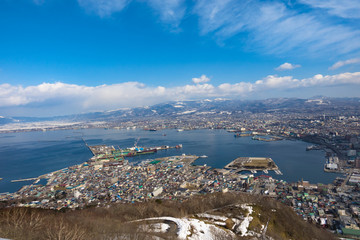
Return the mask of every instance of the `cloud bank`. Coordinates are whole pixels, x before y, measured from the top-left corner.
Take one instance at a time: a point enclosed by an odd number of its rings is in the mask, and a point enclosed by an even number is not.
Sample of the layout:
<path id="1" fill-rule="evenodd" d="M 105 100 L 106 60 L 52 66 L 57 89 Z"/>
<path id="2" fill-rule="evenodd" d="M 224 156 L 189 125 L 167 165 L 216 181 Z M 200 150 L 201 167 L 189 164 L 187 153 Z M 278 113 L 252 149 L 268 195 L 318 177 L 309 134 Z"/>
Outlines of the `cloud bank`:
<path id="1" fill-rule="evenodd" d="M 115 109 L 123 107 L 133 107 L 149 105 L 174 100 L 190 100 L 217 97 L 225 97 L 236 98 L 254 95 L 260 95 L 266 91 L 299 89 L 311 87 L 319 87 L 341 85 L 355 85 L 360 86 L 360 72 L 354 72 L 352 73 L 344 73 L 333 75 L 325 75 L 318 74 L 310 78 L 298 79 L 291 76 L 278 76 L 270 75 L 254 83 L 246 82 L 241 82 L 233 84 L 228 83 L 224 83 L 217 86 L 207 83 L 209 80 L 204 74 L 199 78 L 193 78 L 194 84 L 168 88 L 161 86 L 151 87 L 139 82 L 130 82 L 108 85 L 102 85 L 93 87 L 82 85 L 68 84 L 60 82 L 52 83 L 43 83 L 38 85 L 25 87 L 6 84 L 0 84 L 0 108 L 11 107 L 27 107 L 35 104 L 37 107 L 48 106 L 55 102 L 59 105 L 65 105 L 70 109 L 77 109 L 82 112 L 100 110 L 106 110 Z"/>

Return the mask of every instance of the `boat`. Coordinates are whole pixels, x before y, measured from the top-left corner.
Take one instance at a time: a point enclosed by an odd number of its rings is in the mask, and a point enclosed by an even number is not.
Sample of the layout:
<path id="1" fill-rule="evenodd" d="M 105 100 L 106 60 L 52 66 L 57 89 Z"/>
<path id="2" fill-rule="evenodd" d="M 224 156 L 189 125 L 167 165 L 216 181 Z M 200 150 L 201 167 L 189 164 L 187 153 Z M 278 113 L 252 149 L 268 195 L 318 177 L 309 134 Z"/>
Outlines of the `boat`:
<path id="1" fill-rule="evenodd" d="M 311 145 L 307 147 L 306 146 L 306 151 L 315 150 L 321 150 L 321 146 L 315 145 Z"/>
<path id="2" fill-rule="evenodd" d="M 115 150 L 111 153 L 116 157 L 131 157 L 136 155 L 136 151 L 129 149 L 121 149 L 117 150 Z"/>
<path id="3" fill-rule="evenodd" d="M 233 135 L 235 136 L 233 137 L 247 137 L 252 135 L 248 133 L 237 133 Z"/>
<path id="4" fill-rule="evenodd" d="M 139 149 L 137 152 L 136 150 L 136 154 L 142 155 L 143 154 L 147 154 L 156 153 L 157 151 L 157 149 L 155 148 L 143 148 Z"/>
<path id="5" fill-rule="evenodd" d="M 209 156 L 203 155 L 201 156 L 199 157 L 201 158 L 207 158 Z"/>

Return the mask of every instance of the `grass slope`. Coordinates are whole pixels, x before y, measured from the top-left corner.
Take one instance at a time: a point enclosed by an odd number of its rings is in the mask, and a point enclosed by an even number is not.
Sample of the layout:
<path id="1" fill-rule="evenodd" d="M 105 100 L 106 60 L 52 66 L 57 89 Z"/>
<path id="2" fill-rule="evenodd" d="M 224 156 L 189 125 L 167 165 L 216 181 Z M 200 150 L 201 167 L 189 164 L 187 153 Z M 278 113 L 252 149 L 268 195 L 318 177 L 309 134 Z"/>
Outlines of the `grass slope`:
<path id="1" fill-rule="evenodd" d="M 297 239 L 301 240 L 314 239 L 325 240 L 336 239 L 334 235 L 326 231 L 304 221 L 293 212 L 291 208 L 272 199 L 259 196 L 240 193 L 216 193 L 192 197 L 185 201 L 181 202 L 168 200 L 164 201 L 159 200 L 132 204 L 113 204 L 103 208 L 92 207 L 80 210 L 72 210 L 61 212 L 48 210 L 24 208 L 6 208 L 0 209 L 0 237 L 12 239 L 126 239 L 149 239 L 149 233 L 141 231 L 135 223 L 127 223 L 131 221 L 145 218 L 166 216 L 175 217 L 184 217 L 209 211 L 215 212 L 219 215 L 240 214 L 232 211 L 231 205 L 247 203 L 253 206 L 253 220 L 248 229 L 259 232 L 262 226 L 269 222 L 266 235 L 278 239 Z M 150 233 L 164 239 L 174 239 L 177 232 L 172 229 L 166 233 Z M 250 239 L 246 237 L 237 239 Z"/>

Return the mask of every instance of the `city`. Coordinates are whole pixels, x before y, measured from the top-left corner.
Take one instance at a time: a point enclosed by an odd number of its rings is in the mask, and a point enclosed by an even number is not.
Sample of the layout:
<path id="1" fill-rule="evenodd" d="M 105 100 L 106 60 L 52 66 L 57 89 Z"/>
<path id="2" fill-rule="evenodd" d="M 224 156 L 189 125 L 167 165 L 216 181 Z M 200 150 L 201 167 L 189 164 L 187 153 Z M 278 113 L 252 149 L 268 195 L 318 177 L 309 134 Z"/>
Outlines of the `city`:
<path id="1" fill-rule="evenodd" d="M 360 240 L 360 0 L 354 0 L 130 0 L 7 0 L 0 3 L 0 240 L 85 240 L 89 239 L 120 240 L 219 240 L 223 239 L 246 240 L 322 240 L 343 239 Z"/>
<path id="2" fill-rule="evenodd" d="M 23 187 L 15 193 L 1 194 L 0 199 L 4 206 L 30 207 L 59 210 L 66 209 L 81 209 L 91 206 L 104 207 L 113 203 L 127 203 L 144 202 L 156 199 L 180 201 L 199 195 L 218 192 L 243 192 L 249 194 L 268 196 L 292 207 L 295 212 L 306 221 L 329 230 L 333 233 L 348 236 L 359 236 L 360 232 L 359 204 L 360 162 L 359 116 L 350 116 L 345 112 L 345 116 L 307 115 L 295 114 L 296 118 L 279 114 L 246 114 L 246 121 L 236 120 L 228 113 L 225 119 L 218 115 L 205 123 L 194 117 L 188 118 L 181 116 L 177 123 L 173 121 L 171 127 L 183 131 L 189 131 L 201 128 L 224 129 L 235 137 L 251 137 L 255 141 L 281 141 L 285 139 L 299 139 L 313 144 L 305 150 L 310 151 L 322 150 L 328 160 L 324 164 L 324 171 L 343 173 L 345 177 L 337 177 L 332 184 L 310 183 L 305 180 L 291 183 L 281 180 L 281 175 L 274 177 L 266 175 L 271 170 L 281 174 L 276 165 L 255 163 L 255 167 L 239 170 L 230 166 L 220 169 L 205 165 L 193 165 L 194 161 L 200 156 L 188 155 L 172 156 L 137 162 L 130 162 L 125 158 L 136 155 L 128 153 L 132 149 L 146 154 L 171 148 L 170 145 L 145 149 L 136 147 L 129 149 L 118 149 L 107 145 L 88 146 L 94 156 L 86 162 L 34 178 L 34 183 Z M 169 122 L 164 120 L 149 124 L 145 121 L 122 123 L 121 128 L 141 128 L 152 131 L 161 131 Z M 107 128 L 115 127 L 110 124 L 105 124 Z M 259 172 L 263 174 L 252 174 Z"/>

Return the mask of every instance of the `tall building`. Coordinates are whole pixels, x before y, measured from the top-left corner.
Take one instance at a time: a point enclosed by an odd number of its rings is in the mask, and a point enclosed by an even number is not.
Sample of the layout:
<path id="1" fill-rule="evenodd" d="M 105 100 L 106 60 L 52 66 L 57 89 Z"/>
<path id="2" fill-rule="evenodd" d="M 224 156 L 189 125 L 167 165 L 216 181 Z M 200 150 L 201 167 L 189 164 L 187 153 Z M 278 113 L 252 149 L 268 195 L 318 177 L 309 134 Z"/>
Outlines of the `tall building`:
<path id="1" fill-rule="evenodd" d="M 357 158 L 355 161 L 355 168 L 360 168 L 360 158 Z"/>

